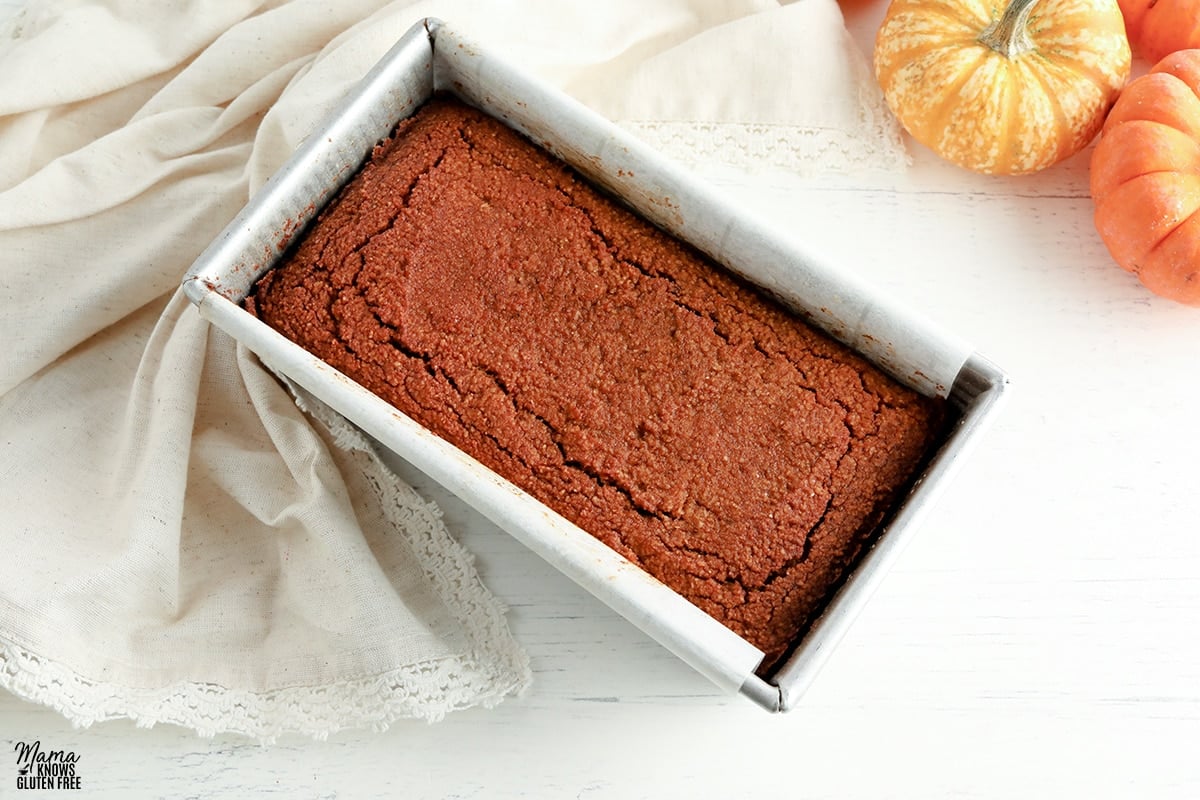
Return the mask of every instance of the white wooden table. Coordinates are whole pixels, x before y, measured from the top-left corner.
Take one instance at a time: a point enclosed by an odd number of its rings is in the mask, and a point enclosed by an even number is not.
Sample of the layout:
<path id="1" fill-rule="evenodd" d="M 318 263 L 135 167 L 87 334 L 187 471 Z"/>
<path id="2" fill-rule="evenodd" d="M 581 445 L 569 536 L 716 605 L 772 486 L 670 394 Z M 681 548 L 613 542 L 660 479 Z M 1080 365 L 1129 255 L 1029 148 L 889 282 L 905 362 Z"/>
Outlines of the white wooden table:
<path id="1" fill-rule="evenodd" d="M 436 725 L 400 724 L 383 733 L 347 732 L 322 743 L 289 738 L 268 749 L 233 737 L 207 740 L 168 726 L 145 731 L 123 721 L 76 732 L 53 712 L 0 694 L 0 751 L 21 740 L 77 752 L 84 797 L 157 797 L 734 798 L 754 795 L 817 798 L 1200 798 L 1200 312 L 1156 299 L 1112 263 L 1092 228 L 1086 154 L 1029 179 L 988 179 L 957 171 L 914 146 L 915 164 L 907 175 L 810 182 L 764 177 L 725 182 L 724 187 L 767 218 L 962 334 L 1011 373 L 1014 388 L 1002 414 L 797 711 L 772 717 L 741 698 L 725 695 L 482 519 L 417 475 L 408 476 L 443 505 L 448 523 L 477 555 L 484 579 L 511 607 L 511 626 L 532 657 L 536 683 L 529 694 L 491 710 L 461 712 Z M 848 25 L 866 49 L 883 11 L 881 0 L 865 0 L 848 11 Z M 0 753 L 0 798 L 70 795 L 16 790 L 15 760 Z"/>

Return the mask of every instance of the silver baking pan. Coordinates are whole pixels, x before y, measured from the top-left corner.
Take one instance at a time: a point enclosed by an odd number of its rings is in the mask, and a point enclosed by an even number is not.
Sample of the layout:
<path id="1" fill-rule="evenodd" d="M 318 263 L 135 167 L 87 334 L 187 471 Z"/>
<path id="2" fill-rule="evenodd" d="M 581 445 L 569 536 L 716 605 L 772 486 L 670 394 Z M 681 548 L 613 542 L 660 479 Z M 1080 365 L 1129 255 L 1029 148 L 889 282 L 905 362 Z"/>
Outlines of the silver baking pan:
<path id="1" fill-rule="evenodd" d="M 197 260 L 183 280 L 184 291 L 204 317 L 252 349 L 264 363 L 312 393 L 510 533 L 726 691 L 740 692 L 772 712 L 793 708 L 880 581 L 994 411 L 1007 383 L 1004 374 L 970 347 L 856 279 L 745 215 L 712 189 L 625 132 L 553 88 L 497 58 L 441 21 L 427 20 L 411 29 L 309 137 Z M 560 157 L 652 221 L 777 297 L 801 316 L 852 347 L 904 383 L 925 394 L 949 398 L 958 420 L 883 532 L 782 667 L 766 678 L 755 674 L 764 654 L 674 592 L 539 502 L 254 318 L 239 306 L 260 276 L 272 267 L 296 231 L 302 230 L 399 122 L 437 91 L 449 91 L 500 119 Z"/>

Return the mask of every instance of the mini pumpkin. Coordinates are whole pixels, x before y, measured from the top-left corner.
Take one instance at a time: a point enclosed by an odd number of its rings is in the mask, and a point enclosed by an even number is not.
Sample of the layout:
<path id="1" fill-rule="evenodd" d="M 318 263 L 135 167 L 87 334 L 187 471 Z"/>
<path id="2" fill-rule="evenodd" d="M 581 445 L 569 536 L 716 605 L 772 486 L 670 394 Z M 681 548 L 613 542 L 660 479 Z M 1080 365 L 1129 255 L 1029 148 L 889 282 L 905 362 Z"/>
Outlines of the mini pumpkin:
<path id="1" fill-rule="evenodd" d="M 1117 0 L 1012 0 L 1006 7 L 979 0 L 892 0 L 877 35 L 874 56 L 875 72 L 889 106 L 909 134 L 944 158 L 963 167 L 986 174 L 1020 174 L 1038 171 L 1077 152 L 1094 138 L 1129 73 L 1131 57 Z"/>
<path id="2" fill-rule="evenodd" d="M 1174 52 L 1127 86 L 1110 113 L 1091 158 L 1090 189 L 1095 204 L 1094 217 L 1099 235 L 1118 264 L 1136 275 L 1153 292 L 1188 305 L 1200 305 L 1200 49 Z"/>
<path id="3" fill-rule="evenodd" d="M 1127 34 L 1135 53 L 1150 62 L 1157 62 L 1170 53 L 1183 49 L 1200 48 L 1200 0 L 1118 0 L 1125 19 Z"/>

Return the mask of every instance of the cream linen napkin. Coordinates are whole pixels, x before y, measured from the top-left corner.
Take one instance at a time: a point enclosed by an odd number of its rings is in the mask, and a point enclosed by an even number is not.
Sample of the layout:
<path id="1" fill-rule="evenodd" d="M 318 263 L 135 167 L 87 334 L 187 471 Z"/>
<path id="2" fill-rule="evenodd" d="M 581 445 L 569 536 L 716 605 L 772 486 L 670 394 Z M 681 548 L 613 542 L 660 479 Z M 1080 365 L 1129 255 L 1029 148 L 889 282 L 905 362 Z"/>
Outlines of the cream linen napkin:
<path id="1" fill-rule="evenodd" d="M 0 687 L 54 708 L 79 725 L 117 717 L 269 739 L 291 731 L 320 737 L 351 725 L 383 727 L 402 717 L 437 719 L 452 709 L 496 703 L 527 685 L 530 669 L 496 602 L 430 505 L 386 471 L 367 440 L 318 403 L 288 391 L 246 351 L 201 320 L 176 289 L 194 257 L 283 161 L 328 108 L 422 15 L 439 16 L 686 157 L 744 159 L 748 146 L 764 148 L 797 168 L 895 165 L 903 151 L 881 126 L 833 0 L 806 0 L 784 8 L 765 0 L 559 2 L 384 2 L 380 0 L 64 1 L 31 2 L 0 28 L 0 503 Z"/>

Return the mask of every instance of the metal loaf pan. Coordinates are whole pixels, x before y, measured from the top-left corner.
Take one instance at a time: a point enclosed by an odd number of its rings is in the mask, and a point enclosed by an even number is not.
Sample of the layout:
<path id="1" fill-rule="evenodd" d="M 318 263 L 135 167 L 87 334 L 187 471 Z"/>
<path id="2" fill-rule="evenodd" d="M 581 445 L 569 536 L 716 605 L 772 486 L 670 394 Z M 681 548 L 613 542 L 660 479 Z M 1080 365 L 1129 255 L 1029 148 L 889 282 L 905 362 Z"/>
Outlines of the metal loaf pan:
<path id="1" fill-rule="evenodd" d="M 308 390 L 481 512 L 721 687 L 744 694 L 770 711 L 792 708 L 878 583 L 993 411 L 1007 383 L 1002 372 L 963 343 L 740 212 L 710 188 L 595 113 L 460 36 L 447 24 L 430 18 L 412 28 L 310 136 L 198 259 L 184 279 L 183 289 L 204 317 L 255 351 L 263 362 Z M 754 674 L 763 654 L 674 592 L 508 482 L 254 318 L 239 306 L 259 277 L 273 266 L 295 232 L 303 229 L 399 122 L 437 91 L 450 91 L 524 133 L 652 221 L 779 298 L 803 318 L 851 346 L 898 379 L 926 395 L 949 397 L 958 418 L 955 426 L 873 546 L 783 666 L 767 679 Z"/>

